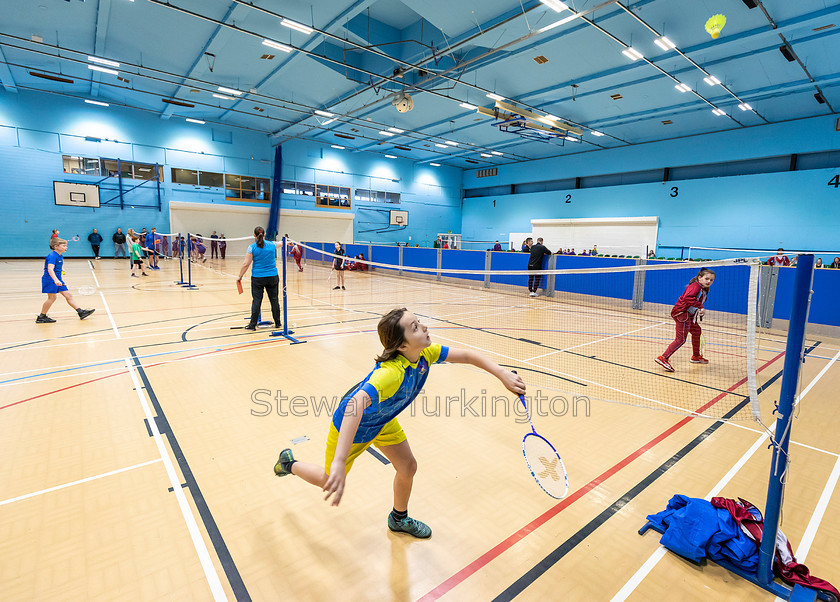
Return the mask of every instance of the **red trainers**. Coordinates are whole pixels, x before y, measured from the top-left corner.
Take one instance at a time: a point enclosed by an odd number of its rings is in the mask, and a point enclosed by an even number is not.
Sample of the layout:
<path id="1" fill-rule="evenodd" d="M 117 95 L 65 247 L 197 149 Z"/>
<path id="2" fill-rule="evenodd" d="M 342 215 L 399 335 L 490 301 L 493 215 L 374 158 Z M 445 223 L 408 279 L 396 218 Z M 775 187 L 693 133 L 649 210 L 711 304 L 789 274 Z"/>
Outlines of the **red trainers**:
<path id="1" fill-rule="evenodd" d="M 709 360 L 701 356 L 692 356 L 690 360 L 691 363 L 698 364 L 709 364 Z"/>
<path id="2" fill-rule="evenodd" d="M 661 356 L 658 356 L 654 361 L 661 366 L 666 370 L 670 372 L 674 372 L 675 371 L 673 367 L 668 360 Z"/>

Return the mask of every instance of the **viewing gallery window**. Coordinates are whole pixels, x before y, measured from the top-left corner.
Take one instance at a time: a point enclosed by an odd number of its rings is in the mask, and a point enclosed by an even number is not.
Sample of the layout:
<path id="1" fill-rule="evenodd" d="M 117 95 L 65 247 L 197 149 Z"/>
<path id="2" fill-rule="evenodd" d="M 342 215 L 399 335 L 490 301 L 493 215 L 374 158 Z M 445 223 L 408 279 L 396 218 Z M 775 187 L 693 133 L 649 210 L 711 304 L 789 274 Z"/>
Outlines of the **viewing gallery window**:
<path id="1" fill-rule="evenodd" d="M 285 194 L 294 194 L 306 196 L 315 196 L 315 185 L 310 183 L 297 182 L 291 181 L 283 181 L 281 184 L 281 191 Z"/>
<path id="2" fill-rule="evenodd" d="M 226 200 L 238 200 L 270 203 L 270 179 L 250 176 L 244 176 L 177 168 L 171 168 L 172 182 L 178 184 L 187 184 L 206 187 L 224 188 Z"/>
<path id="3" fill-rule="evenodd" d="M 142 180 L 153 180 L 155 176 L 155 165 L 111 159 L 86 157 L 62 155 L 63 169 L 65 173 L 84 175 L 114 177 L 120 176 L 124 178 Z M 163 169 L 158 165 L 158 179 L 163 183 Z"/>
<path id="4" fill-rule="evenodd" d="M 382 191 L 362 189 L 356 189 L 354 198 L 356 201 L 388 203 L 393 204 L 400 204 L 401 200 L 400 193 L 394 193 Z"/>
<path id="5" fill-rule="evenodd" d="M 76 156 L 71 156 L 63 155 L 63 171 L 66 173 L 88 175 L 97 176 L 101 175 L 100 168 L 100 159 Z"/>
<path id="6" fill-rule="evenodd" d="M 316 206 L 320 207 L 350 209 L 351 205 L 350 196 L 350 187 L 345 187 L 322 185 L 316 185 Z"/>

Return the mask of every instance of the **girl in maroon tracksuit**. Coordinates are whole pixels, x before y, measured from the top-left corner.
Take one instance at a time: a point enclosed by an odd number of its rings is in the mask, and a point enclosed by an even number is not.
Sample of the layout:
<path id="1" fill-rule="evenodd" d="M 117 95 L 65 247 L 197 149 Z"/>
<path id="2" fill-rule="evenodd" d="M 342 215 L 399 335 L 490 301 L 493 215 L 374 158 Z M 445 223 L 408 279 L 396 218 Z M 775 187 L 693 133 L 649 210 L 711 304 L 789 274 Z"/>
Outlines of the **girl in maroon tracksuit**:
<path id="1" fill-rule="evenodd" d="M 657 363 L 669 372 L 675 371 L 668 359 L 686 342 L 687 337 L 691 333 L 693 352 L 690 362 L 697 364 L 706 364 L 710 362 L 702 356 L 700 350 L 700 338 L 702 331 L 700 323 L 705 312 L 704 305 L 709 289 L 715 278 L 715 273 L 707 268 L 702 268 L 697 275 L 691 281 L 672 309 L 671 314 L 676 323 L 676 337 L 663 354 L 655 359 Z"/>

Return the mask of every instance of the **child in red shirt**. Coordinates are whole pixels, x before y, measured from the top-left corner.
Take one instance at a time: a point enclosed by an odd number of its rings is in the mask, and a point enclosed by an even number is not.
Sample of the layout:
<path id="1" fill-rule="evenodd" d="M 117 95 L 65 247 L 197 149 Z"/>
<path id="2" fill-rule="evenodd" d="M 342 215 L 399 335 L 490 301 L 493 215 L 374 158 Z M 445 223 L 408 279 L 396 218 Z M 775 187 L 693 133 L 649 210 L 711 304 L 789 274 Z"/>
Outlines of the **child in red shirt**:
<path id="1" fill-rule="evenodd" d="M 692 340 L 693 354 L 689 362 L 697 364 L 706 364 L 710 362 L 702 356 L 700 350 L 700 338 L 702 331 L 700 323 L 705 313 L 704 304 L 710 287 L 715 280 L 715 272 L 707 268 L 702 268 L 699 272 L 690 282 L 672 310 L 671 315 L 676 324 L 676 337 L 663 354 L 656 358 L 655 362 L 671 373 L 675 370 L 668 360 L 686 341 L 689 334 L 691 334 Z"/>

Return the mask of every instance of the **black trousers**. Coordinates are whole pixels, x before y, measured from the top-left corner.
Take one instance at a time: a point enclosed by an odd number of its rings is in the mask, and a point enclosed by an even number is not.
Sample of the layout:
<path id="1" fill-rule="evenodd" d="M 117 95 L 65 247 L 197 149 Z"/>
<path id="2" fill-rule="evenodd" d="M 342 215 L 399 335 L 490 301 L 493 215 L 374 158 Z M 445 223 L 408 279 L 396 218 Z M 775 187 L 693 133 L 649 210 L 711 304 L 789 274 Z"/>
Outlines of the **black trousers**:
<path id="1" fill-rule="evenodd" d="M 92 249 L 95 255 L 95 257 L 99 257 L 100 244 L 91 244 Z"/>
<path id="2" fill-rule="evenodd" d="M 249 327 L 254 329 L 258 322 L 264 291 L 267 293 L 270 303 L 275 326 L 279 328 L 282 324 L 281 317 L 281 311 L 278 298 L 279 286 L 279 275 L 265 277 L 252 277 L 251 282 L 252 303 Z"/>
<path id="3" fill-rule="evenodd" d="M 528 275 L 529 283 L 528 287 L 530 292 L 537 292 L 538 288 L 540 288 L 542 275 Z M 529 265 L 529 270 L 540 270 L 540 267 L 532 268 Z"/>
<path id="4" fill-rule="evenodd" d="M 218 249 L 218 243 L 214 241 L 211 241 L 211 259 L 214 258 L 218 258 L 219 254 Z"/>

